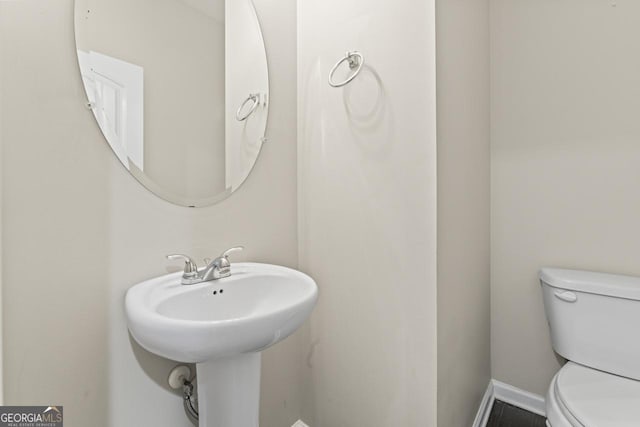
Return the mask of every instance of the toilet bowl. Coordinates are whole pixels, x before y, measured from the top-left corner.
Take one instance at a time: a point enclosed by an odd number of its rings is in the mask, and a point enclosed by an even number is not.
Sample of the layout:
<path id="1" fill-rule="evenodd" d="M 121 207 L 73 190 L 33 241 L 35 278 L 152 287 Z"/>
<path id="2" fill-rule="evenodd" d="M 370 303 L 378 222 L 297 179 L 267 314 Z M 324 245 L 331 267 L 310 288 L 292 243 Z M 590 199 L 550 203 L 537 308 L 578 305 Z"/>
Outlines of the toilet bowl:
<path id="1" fill-rule="evenodd" d="M 540 273 L 545 309 L 549 325 L 554 350 L 568 360 L 551 381 L 546 398 L 547 424 L 551 427 L 640 427 L 640 278 L 572 270 L 552 269 L 542 269 Z"/>
<path id="2" fill-rule="evenodd" d="M 636 427 L 640 425 L 640 381 L 629 379 L 582 366 L 573 362 L 568 362 L 556 375 L 550 384 L 546 399 L 546 409 L 549 426 L 556 427 Z"/>

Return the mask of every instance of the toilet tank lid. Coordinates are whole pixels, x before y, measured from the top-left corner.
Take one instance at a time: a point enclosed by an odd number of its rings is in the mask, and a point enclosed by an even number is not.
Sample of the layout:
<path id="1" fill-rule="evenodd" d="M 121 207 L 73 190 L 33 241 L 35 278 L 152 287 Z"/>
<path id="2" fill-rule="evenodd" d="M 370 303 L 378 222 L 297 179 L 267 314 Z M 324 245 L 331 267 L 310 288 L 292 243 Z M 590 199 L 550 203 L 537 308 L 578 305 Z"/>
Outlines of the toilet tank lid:
<path id="1" fill-rule="evenodd" d="M 554 287 L 582 292 L 636 300 L 640 300 L 640 278 L 636 277 L 595 272 L 554 268 L 542 268 L 539 273 L 540 281 Z"/>

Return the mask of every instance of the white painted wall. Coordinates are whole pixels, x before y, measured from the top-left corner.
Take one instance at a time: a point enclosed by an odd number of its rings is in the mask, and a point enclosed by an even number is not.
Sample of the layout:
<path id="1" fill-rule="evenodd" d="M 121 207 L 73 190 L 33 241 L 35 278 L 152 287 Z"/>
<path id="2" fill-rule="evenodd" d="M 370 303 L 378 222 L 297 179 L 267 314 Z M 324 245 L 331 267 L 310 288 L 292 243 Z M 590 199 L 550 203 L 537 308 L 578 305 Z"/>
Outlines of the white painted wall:
<path id="1" fill-rule="evenodd" d="M 532 392 L 543 394 L 560 363 L 551 348 L 537 275 L 540 266 L 558 266 L 640 275 L 640 228 L 637 223 L 640 216 L 640 119 L 640 57 L 638 53 L 640 2 L 632 0 L 516 0 L 493 0 L 491 13 L 492 155 L 492 369 L 494 378 Z"/>
<path id="2" fill-rule="evenodd" d="M 102 426 L 131 427 L 158 425 L 191 426 L 183 413 L 181 398 L 164 387 L 167 373 L 175 363 L 152 356 L 135 345 L 127 335 L 123 309 L 124 291 L 137 281 L 165 273 L 169 267 L 163 257 L 169 252 L 186 251 L 200 260 L 233 245 L 244 244 L 247 250 L 236 258 L 297 266 L 296 207 L 295 87 L 291 83 L 295 78 L 295 2 L 288 0 L 256 0 L 270 57 L 271 83 L 274 94 L 271 105 L 270 144 L 266 145 L 252 175 L 234 196 L 210 208 L 190 209 L 172 205 L 147 192 L 125 171 L 104 140 L 90 112 L 82 106 L 85 99 L 75 56 L 72 0 L 25 0 L 0 3 L 0 56 L 3 60 L 0 82 L 0 107 L 2 111 L 2 214 L 5 399 L 6 404 L 64 404 L 66 427 Z M 306 339 L 304 330 L 263 354 L 262 426 L 288 426 L 301 417 L 302 386 L 301 375 Z"/>
<path id="3" fill-rule="evenodd" d="M 490 356 L 490 310 L 489 237 L 490 207 L 489 62 L 489 1 L 461 1 L 437 0 L 436 5 L 437 55 L 438 197 L 438 427 L 470 427 L 491 377 Z"/>
<path id="4" fill-rule="evenodd" d="M 312 317 L 308 364 L 310 383 L 310 398 L 304 420 L 313 427 L 372 427 L 436 425 L 436 172 L 435 71 L 435 31 L 434 2 L 370 0 L 298 1 L 298 160 L 299 250 L 300 268 L 315 277 L 320 289 L 319 303 Z M 363 71 L 348 87 L 333 89 L 327 83 L 328 71 L 349 50 L 361 50 L 367 63 Z"/>
<path id="5" fill-rule="evenodd" d="M 2 113 L 3 105 L 0 101 L 0 405 L 4 405 L 4 379 L 3 375 L 4 369 L 4 346 L 3 332 L 2 287 L 3 279 L 2 262 L 3 258 L 2 251 L 2 214 L 4 205 L 2 195 L 2 187 L 3 189 L 2 178 L 3 174 L 2 171 L 3 133 L 3 115 Z M 2 34 L 0 31 L 0 83 L 2 79 L 4 61 L 2 53 Z"/>

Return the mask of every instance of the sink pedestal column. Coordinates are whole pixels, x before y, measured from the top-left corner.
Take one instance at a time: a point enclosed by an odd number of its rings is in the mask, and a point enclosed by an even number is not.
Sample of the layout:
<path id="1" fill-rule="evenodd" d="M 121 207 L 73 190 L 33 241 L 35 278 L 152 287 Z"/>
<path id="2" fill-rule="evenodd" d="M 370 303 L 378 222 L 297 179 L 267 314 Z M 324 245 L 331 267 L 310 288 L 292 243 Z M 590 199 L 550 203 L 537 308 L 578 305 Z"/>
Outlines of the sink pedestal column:
<path id="1" fill-rule="evenodd" d="M 261 369 L 261 352 L 242 354 L 222 359 L 218 359 L 196 364 L 197 374 L 199 417 L 199 427 L 259 427 L 259 419 L 260 377 Z"/>

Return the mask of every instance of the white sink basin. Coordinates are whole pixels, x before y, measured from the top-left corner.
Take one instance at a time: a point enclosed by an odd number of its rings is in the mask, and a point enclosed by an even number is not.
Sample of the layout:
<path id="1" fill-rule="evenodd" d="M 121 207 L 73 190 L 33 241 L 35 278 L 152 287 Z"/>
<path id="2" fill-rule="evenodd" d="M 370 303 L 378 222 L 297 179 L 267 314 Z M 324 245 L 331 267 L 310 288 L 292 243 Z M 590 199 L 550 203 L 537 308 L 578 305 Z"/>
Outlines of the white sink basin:
<path id="1" fill-rule="evenodd" d="M 129 330 L 136 341 L 146 350 L 169 359 L 197 364 L 200 411 L 200 426 L 256 426 L 259 397 L 260 351 L 282 340 L 292 333 L 306 320 L 315 305 L 318 293 L 316 284 L 308 275 L 285 267 L 254 263 L 232 263 L 230 277 L 192 285 L 181 285 L 181 272 L 144 281 L 128 289 L 125 300 L 125 308 Z M 209 397 L 212 403 L 213 408 L 207 408 Z"/>
<path id="2" fill-rule="evenodd" d="M 148 351 L 173 360 L 196 363 L 231 355 L 262 350 L 287 337 L 298 328 L 311 313 L 317 298 L 317 286 L 311 278 L 300 272 L 280 266 L 252 263 L 233 263 L 230 277 L 193 285 L 180 285 L 181 272 L 155 278 L 135 285 L 127 292 L 125 305 L 129 329 L 136 341 Z"/>

